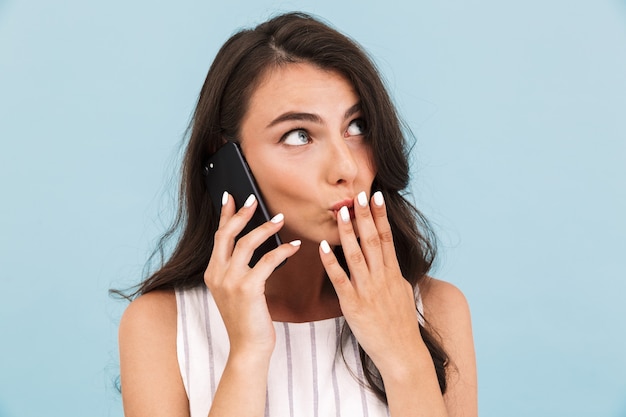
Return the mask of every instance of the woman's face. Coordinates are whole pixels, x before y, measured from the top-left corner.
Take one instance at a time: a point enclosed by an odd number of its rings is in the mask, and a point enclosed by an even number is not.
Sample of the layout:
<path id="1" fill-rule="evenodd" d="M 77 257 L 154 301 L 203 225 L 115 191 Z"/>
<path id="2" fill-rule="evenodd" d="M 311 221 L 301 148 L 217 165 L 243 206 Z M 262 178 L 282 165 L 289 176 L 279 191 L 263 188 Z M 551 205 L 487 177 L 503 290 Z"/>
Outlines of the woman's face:
<path id="1" fill-rule="evenodd" d="M 307 63 L 283 65 L 265 75 L 251 97 L 247 112 L 242 121 L 241 134 L 241 147 L 259 186 L 271 214 L 284 213 L 285 225 L 280 233 L 284 240 L 299 239 L 319 242 L 325 238 L 332 244 L 339 244 L 336 216 L 337 211 L 344 205 L 351 207 L 355 196 L 363 190 L 368 196 L 376 172 L 369 147 L 365 141 L 367 122 L 361 119 L 360 100 L 350 83 L 341 74 L 324 70 Z"/>

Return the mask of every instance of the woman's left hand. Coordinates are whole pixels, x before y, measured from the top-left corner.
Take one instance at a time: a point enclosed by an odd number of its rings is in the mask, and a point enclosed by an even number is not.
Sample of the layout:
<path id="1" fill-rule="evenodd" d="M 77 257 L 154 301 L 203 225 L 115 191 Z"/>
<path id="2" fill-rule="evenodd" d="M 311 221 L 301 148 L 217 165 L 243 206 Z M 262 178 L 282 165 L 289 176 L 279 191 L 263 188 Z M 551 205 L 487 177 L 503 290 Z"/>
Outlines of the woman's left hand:
<path id="1" fill-rule="evenodd" d="M 413 290 L 411 285 L 402 275 L 398 262 L 382 193 L 376 192 L 368 205 L 367 195 L 362 191 L 354 201 L 355 224 L 358 231 L 359 243 L 347 207 L 343 207 L 339 212 L 337 217 L 340 240 L 350 273 L 349 278 L 324 240 L 320 246 L 320 256 L 329 277 L 335 288 L 343 314 L 357 340 L 368 354 L 383 376 L 387 371 L 391 372 L 401 366 L 406 359 L 407 352 L 412 352 L 425 346 L 421 337 Z"/>

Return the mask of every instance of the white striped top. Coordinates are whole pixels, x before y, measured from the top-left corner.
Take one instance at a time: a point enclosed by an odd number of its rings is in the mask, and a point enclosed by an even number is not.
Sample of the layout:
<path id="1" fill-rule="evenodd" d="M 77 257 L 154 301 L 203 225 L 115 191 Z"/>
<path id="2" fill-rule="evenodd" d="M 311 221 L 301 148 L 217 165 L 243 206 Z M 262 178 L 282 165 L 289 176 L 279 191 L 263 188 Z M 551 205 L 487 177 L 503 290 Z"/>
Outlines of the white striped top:
<path id="1" fill-rule="evenodd" d="M 343 338 L 343 358 L 338 349 L 342 339 L 340 335 L 345 320 L 343 316 L 314 322 L 300 323 L 274 322 L 277 340 L 270 362 L 265 417 L 320 417 L 359 416 L 370 417 L 389 416 L 388 408 L 367 388 L 358 382 L 364 378 L 355 338 L 351 335 Z M 229 342 L 225 327 L 213 298 L 206 286 L 199 286 L 191 289 L 176 290 L 178 315 L 177 322 L 177 355 L 184 386 L 188 397 L 191 417 L 207 417 L 218 384 L 228 358 Z M 421 313 L 421 299 L 416 297 L 418 309 Z M 246 401 L 244 392 L 241 401 Z"/>

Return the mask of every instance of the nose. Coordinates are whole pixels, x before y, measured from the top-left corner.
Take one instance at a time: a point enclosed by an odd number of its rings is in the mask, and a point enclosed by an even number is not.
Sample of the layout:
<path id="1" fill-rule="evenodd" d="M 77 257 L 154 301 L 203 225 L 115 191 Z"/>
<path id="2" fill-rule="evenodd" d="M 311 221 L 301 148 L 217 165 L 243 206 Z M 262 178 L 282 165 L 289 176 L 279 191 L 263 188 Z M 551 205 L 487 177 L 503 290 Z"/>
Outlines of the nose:
<path id="1" fill-rule="evenodd" d="M 354 154 L 342 136 L 329 141 L 326 158 L 328 170 L 327 168 L 328 181 L 332 184 L 337 184 L 352 183 L 356 178 L 358 171 L 358 165 Z"/>

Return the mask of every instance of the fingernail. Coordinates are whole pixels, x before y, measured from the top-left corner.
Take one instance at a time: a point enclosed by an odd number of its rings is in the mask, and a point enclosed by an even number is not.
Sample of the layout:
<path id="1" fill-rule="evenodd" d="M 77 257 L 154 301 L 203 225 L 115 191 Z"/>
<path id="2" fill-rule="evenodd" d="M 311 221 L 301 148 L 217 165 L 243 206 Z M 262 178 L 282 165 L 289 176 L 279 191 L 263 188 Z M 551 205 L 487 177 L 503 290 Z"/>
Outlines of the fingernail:
<path id="1" fill-rule="evenodd" d="M 290 244 L 291 245 L 295 247 L 297 247 L 301 245 L 301 240 L 293 240 L 295 241 L 291 241 Z"/>
<path id="2" fill-rule="evenodd" d="M 280 213 L 276 215 L 270 220 L 273 223 L 277 223 L 281 222 L 284 218 L 284 215 L 281 213 Z"/>
<path id="3" fill-rule="evenodd" d="M 320 246 L 322 250 L 322 252 L 326 254 L 330 253 L 331 249 L 327 241 L 326 240 L 322 240 L 324 241 L 321 241 Z"/>
<path id="4" fill-rule="evenodd" d="M 363 191 L 359 193 L 357 197 L 358 204 L 362 207 L 366 207 L 367 205 L 367 197 L 365 192 Z"/>
<path id="5" fill-rule="evenodd" d="M 374 202 L 377 206 L 381 207 L 384 203 L 384 199 L 381 191 L 378 191 L 374 193 Z"/>
<path id="6" fill-rule="evenodd" d="M 228 201 L 229 195 L 227 191 L 224 191 L 223 195 L 222 196 L 222 201 L 221 199 L 222 206 L 226 205 Z"/>
<path id="7" fill-rule="evenodd" d="M 343 206 L 339 211 L 341 219 L 344 223 L 346 223 L 350 221 L 350 216 L 348 208 L 345 206 Z"/>
<path id="8" fill-rule="evenodd" d="M 253 194 L 251 194 L 246 200 L 244 204 L 244 207 L 248 208 L 252 206 L 256 199 L 255 195 Z"/>

